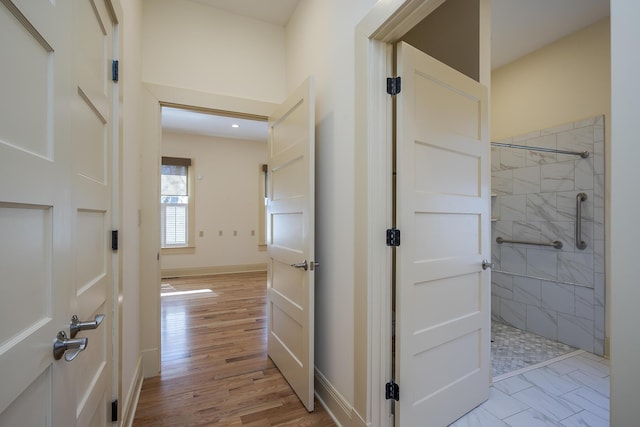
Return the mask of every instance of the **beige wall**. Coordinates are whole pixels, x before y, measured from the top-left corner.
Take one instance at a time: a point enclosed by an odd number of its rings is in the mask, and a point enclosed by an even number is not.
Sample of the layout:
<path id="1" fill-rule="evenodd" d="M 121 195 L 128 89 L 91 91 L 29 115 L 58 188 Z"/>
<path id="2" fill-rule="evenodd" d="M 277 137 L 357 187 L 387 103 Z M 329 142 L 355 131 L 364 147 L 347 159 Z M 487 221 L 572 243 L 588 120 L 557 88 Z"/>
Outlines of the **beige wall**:
<path id="1" fill-rule="evenodd" d="M 284 27 L 236 15 L 192 1 L 176 0 L 144 0 L 142 68 L 142 80 L 147 83 L 190 89 L 203 92 L 274 102 L 280 102 L 284 99 L 285 79 Z"/>
<path id="2" fill-rule="evenodd" d="M 140 333 L 140 232 L 138 221 L 138 212 L 140 208 L 140 164 L 142 132 L 141 121 L 142 112 L 141 85 L 140 77 L 141 69 L 141 40 L 142 0 L 121 1 L 124 16 L 121 28 L 121 36 L 125 42 L 120 56 L 121 70 L 121 83 L 123 87 L 122 124 L 123 131 L 121 148 L 120 223 L 120 233 L 121 291 L 119 298 L 121 313 L 121 363 L 119 374 L 121 385 L 121 408 L 124 415 L 134 416 L 132 405 L 137 397 L 136 382 L 139 367 L 141 350 Z"/>
<path id="3" fill-rule="evenodd" d="M 493 71 L 491 86 L 491 124 L 493 141 L 526 133 L 533 130 L 543 129 L 589 117 L 605 114 L 605 127 L 610 118 L 610 73 L 609 20 L 605 19 L 522 58 Z"/>
<path id="4" fill-rule="evenodd" d="M 355 163 L 354 146 L 355 26 L 374 4 L 375 0 L 344 1 L 340 0 L 309 0 L 300 2 L 287 27 L 286 42 L 287 66 L 287 87 L 291 91 L 309 75 L 315 75 L 316 89 L 316 259 L 322 264 L 316 273 L 316 318 L 315 363 L 318 370 L 348 404 L 354 401 L 354 330 L 353 321 L 354 299 L 354 220 L 354 167 Z"/>
<path id="5" fill-rule="evenodd" d="M 259 249 L 258 242 L 259 227 L 258 222 L 259 183 L 261 171 L 260 166 L 267 161 L 266 141 L 249 141 L 164 132 L 162 143 L 162 156 L 191 158 L 193 162 L 193 175 L 195 179 L 195 249 L 193 254 L 163 254 L 161 261 L 162 270 L 185 270 L 188 275 L 190 270 L 194 271 L 210 269 L 215 273 L 215 267 L 240 266 L 250 267 L 261 263 L 266 268 L 266 252 Z M 198 236 L 202 230 L 204 236 Z"/>

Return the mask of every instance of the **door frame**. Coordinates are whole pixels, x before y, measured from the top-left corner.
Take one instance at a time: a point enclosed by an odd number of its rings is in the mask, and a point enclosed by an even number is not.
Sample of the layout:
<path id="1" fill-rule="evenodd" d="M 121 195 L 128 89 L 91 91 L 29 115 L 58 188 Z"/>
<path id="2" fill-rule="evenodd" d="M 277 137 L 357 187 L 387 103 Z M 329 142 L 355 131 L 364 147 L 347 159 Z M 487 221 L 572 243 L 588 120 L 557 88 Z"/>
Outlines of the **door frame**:
<path id="1" fill-rule="evenodd" d="M 111 252 L 112 291 L 111 310 L 112 318 L 110 336 L 112 341 L 111 356 L 112 360 L 111 369 L 111 400 L 118 400 L 124 404 L 117 407 L 117 419 L 122 421 L 123 415 L 130 416 L 130 402 L 126 401 L 122 388 L 122 364 L 124 351 L 123 344 L 123 312 L 122 297 L 124 292 L 123 283 L 123 254 L 121 250 Z M 123 106 L 124 87 L 120 81 L 112 82 L 112 98 L 111 103 L 113 128 L 112 129 L 112 165 L 111 230 L 120 230 L 123 219 L 123 170 L 122 153 L 124 128 L 121 114 Z M 124 50 L 122 31 L 122 21 L 124 14 L 120 0 L 108 0 L 107 4 L 109 7 L 108 11 L 113 24 L 113 36 L 112 57 L 116 60 L 121 62 Z"/>
<path id="2" fill-rule="evenodd" d="M 357 219 L 355 231 L 355 286 L 354 329 L 356 338 L 354 356 L 354 413 L 358 425 L 394 426 L 390 402 L 385 399 L 384 386 L 391 378 L 392 335 L 391 330 L 391 249 L 386 246 L 383 231 L 391 226 L 392 198 L 392 147 L 390 143 L 393 129 L 392 110 L 392 98 L 383 90 L 385 79 L 393 74 L 393 43 L 447 0 L 392 0 L 385 2 L 377 2 L 356 27 L 355 52 L 355 158 L 367 160 L 356 165 L 355 184 L 355 215 Z M 480 0 L 479 82 L 490 88 L 491 59 L 490 52 L 490 0 Z"/>
<path id="3" fill-rule="evenodd" d="M 273 103 L 213 94 L 143 82 L 143 132 L 141 168 L 141 188 L 145 189 L 141 192 L 140 251 L 140 292 L 142 296 L 140 300 L 140 347 L 143 366 L 143 378 L 157 377 L 161 369 L 161 334 L 160 283 L 161 279 L 160 266 L 160 209 L 159 205 L 160 189 L 160 166 L 162 132 L 161 117 L 161 107 L 167 105 L 195 110 L 216 110 L 236 113 L 241 116 L 251 116 L 268 117 L 274 111 L 278 104 Z"/>

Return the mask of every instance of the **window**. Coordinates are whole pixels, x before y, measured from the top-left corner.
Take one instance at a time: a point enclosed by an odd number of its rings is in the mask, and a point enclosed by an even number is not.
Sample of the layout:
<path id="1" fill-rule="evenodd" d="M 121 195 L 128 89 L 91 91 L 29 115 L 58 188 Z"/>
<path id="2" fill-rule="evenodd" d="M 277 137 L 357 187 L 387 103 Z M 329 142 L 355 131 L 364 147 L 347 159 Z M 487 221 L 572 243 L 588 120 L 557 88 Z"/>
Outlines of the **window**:
<path id="1" fill-rule="evenodd" d="M 161 243 L 163 248 L 177 248 L 190 246 L 190 218 L 192 214 L 193 194 L 192 196 L 190 177 L 191 159 L 171 157 L 162 157 L 161 174 Z"/>

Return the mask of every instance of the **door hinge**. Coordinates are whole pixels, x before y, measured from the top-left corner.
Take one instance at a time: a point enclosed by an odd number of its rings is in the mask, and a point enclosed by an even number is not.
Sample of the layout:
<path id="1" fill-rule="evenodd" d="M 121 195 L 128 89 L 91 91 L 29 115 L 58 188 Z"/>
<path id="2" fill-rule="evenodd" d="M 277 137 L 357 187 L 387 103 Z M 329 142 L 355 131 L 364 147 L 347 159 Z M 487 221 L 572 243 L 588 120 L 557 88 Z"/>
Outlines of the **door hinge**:
<path id="1" fill-rule="evenodd" d="M 113 60 L 112 63 L 112 81 L 114 82 L 118 82 L 119 80 L 119 61 L 117 60 Z"/>
<path id="2" fill-rule="evenodd" d="M 118 249 L 118 230 L 112 230 L 111 235 L 111 248 L 113 251 L 117 251 Z"/>
<path id="3" fill-rule="evenodd" d="M 118 407 L 118 400 L 116 399 L 112 401 L 111 408 L 111 421 L 113 422 L 117 421 Z"/>
<path id="4" fill-rule="evenodd" d="M 388 94 L 393 96 L 399 94 L 401 91 L 401 77 L 391 77 L 387 78 L 387 92 Z"/>
<path id="5" fill-rule="evenodd" d="M 392 399 L 396 400 L 394 401 L 399 401 L 399 386 L 393 381 L 386 383 L 385 390 L 385 397 L 387 400 Z"/>
<path id="6" fill-rule="evenodd" d="M 387 229 L 386 234 L 386 242 L 387 246 L 397 247 L 400 246 L 400 230 L 399 230 L 395 228 L 390 228 L 392 229 Z"/>

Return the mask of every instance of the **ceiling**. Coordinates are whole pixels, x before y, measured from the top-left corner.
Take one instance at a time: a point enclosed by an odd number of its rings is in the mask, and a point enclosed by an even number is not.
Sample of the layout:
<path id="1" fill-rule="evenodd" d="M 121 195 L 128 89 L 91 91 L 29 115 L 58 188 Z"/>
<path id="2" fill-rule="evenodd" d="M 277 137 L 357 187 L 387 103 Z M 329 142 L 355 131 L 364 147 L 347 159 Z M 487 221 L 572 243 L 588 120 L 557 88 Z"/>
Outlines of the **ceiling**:
<path id="1" fill-rule="evenodd" d="M 492 70 L 502 66 L 602 19 L 609 15 L 609 0 L 491 0 L 492 8 Z M 267 140 L 267 124 L 263 122 L 255 122 L 186 111 L 172 108 L 163 108 L 163 129 L 173 131 L 251 140 Z M 191 0 L 232 13 L 250 17 L 280 26 L 285 26 L 296 8 L 299 0 Z M 231 128 L 233 122 L 240 124 L 239 128 Z"/>
<path id="2" fill-rule="evenodd" d="M 207 136 L 214 136 L 224 138 L 258 141 L 266 141 L 268 130 L 268 123 L 265 121 L 250 120 L 216 115 L 170 107 L 162 107 L 162 125 L 163 131 L 182 133 L 189 133 Z"/>

